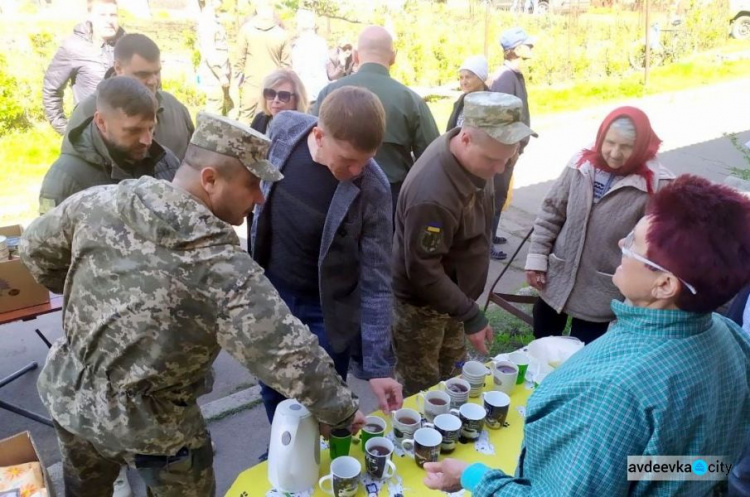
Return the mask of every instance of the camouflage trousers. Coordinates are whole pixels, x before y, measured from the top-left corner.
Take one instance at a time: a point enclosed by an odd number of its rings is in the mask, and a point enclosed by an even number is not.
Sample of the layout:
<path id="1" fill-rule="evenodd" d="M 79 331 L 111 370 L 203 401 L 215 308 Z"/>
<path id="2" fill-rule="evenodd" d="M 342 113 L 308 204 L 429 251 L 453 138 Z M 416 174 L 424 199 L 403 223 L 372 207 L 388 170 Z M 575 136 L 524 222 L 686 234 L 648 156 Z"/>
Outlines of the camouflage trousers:
<path id="1" fill-rule="evenodd" d="M 168 462 L 151 457 L 146 464 L 133 454 L 107 454 L 85 439 L 67 431 L 56 422 L 54 422 L 62 458 L 65 493 L 66 497 L 111 497 L 113 493 L 113 486 L 121 467 L 126 464 L 136 466 L 136 470 L 147 486 L 147 496 L 152 497 L 213 497 L 215 493 L 215 481 L 213 469 L 213 453 L 209 437 L 201 447 L 187 450 L 183 458 L 173 458 Z"/>
<path id="2" fill-rule="evenodd" d="M 412 395 L 436 385 L 440 381 L 460 374 L 460 365 L 466 358 L 465 336 L 463 324 L 447 315 L 438 312 L 429 307 L 417 307 L 395 298 L 392 327 L 393 341 L 396 357 L 396 369 L 397 377 L 403 386 L 404 396 Z"/>

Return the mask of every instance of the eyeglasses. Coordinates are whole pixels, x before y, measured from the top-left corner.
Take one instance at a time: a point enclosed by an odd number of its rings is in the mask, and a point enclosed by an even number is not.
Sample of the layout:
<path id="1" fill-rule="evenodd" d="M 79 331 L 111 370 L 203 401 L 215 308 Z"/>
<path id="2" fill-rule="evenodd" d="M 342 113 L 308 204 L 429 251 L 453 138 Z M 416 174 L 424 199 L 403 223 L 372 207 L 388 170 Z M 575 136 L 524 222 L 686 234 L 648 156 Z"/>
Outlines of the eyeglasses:
<path id="1" fill-rule="evenodd" d="M 626 237 L 621 248 L 622 255 L 629 258 L 636 260 L 646 265 L 655 270 L 672 274 L 694 295 L 698 295 L 695 287 L 676 275 L 671 271 L 658 264 L 631 250 L 631 248 L 634 242 L 634 231 L 631 231 Z"/>
<path id="2" fill-rule="evenodd" d="M 273 89 L 268 88 L 264 88 L 263 93 L 264 98 L 269 101 L 272 101 L 278 97 L 278 100 L 283 103 L 288 103 L 296 94 L 292 92 L 286 91 L 277 91 Z"/>

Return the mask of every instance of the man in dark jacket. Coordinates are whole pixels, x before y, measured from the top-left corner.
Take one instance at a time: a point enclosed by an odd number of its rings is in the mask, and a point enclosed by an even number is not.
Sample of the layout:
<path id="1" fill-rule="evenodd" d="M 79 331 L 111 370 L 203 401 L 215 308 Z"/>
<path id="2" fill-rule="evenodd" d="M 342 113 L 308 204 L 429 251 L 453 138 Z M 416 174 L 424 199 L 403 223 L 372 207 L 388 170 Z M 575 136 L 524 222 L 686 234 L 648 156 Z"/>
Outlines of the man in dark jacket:
<path id="1" fill-rule="evenodd" d="M 394 362 L 389 332 L 391 302 L 389 254 L 391 249 L 390 194 L 386 176 L 372 159 L 384 135 L 384 110 L 377 97 L 365 89 L 349 87 L 332 92 L 321 109 L 320 119 L 296 112 L 282 111 L 271 122 L 269 160 L 285 177 L 281 182 L 263 184 L 264 204 L 256 206 L 252 234 L 252 253 L 293 313 L 317 335 L 321 346 L 329 353 L 340 376 L 346 379 L 351 354 L 362 354 L 363 379 L 368 380 L 382 410 L 387 411 L 400 408 L 402 403 L 401 386 L 392 378 Z M 285 398 L 270 387 L 262 384 L 261 394 L 270 422 L 278 404 Z"/>
<path id="2" fill-rule="evenodd" d="M 67 122 L 63 107 L 64 88 L 71 82 L 74 99 L 76 104 L 94 92 L 97 86 L 113 63 L 113 48 L 116 42 L 125 32 L 119 27 L 116 0 L 88 0 L 88 19 L 74 28 L 73 34 L 65 40 L 56 53 L 45 74 L 43 85 L 43 105 L 46 118 L 58 133 L 64 134 Z"/>
<path id="3" fill-rule="evenodd" d="M 385 109 L 386 117 L 385 137 L 375 156 L 376 161 L 388 178 L 391 187 L 392 205 L 394 210 L 401 186 L 409 170 L 431 142 L 439 136 L 439 131 L 430 110 L 420 96 L 410 89 L 390 76 L 389 69 L 395 62 L 396 55 L 391 35 L 381 26 L 369 26 L 361 32 L 354 58 L 359 67 L 356 73 L 329 84 L 319 93 L 317 102 L 311 112 L 316 116 L 327 95 L 334 90 L 343 86 L 357 86 L 366 88 L 379 97 Z"/>
<path id="4" fill-rule="evenodd" d="M 44 177 L 40 194 L 40 213 L 44 213 L 58 205 L 71 195 L 94 186 L 110 184 L 115 184 L 124 179 L 136 178 L 146 175 L 161 179 L 172 180 L 180 162 L 172 153 L 153 140 L 153 131 L 156 123 L 157 101 L 153 94 L 136 79 L 128 77 L 115 77 L 104 81 L 99 85 L 95 115 L 69 131 L 68 140 L 63 144 L 62 153 Z"/>
<path id="5" fill-rule="evenodd" d="M 464 98 L 464 125 L 448 132 L 433 142 L 409 172 L 398 200 L 393 251 L 394 316 L 392 330 L 396 359 L 397 378 L 403 383 L 405 396 L 417 393 L 459 373 L 466 354 L 465 339 L 485 355 L 493 333 L 487 319 L 475 301 L 484 289 L 489 267 L 490 229 L 493 210 L 492 178 L 503 171 L 507 163 L 517 152 L 519 142 L 534 133 L 521 121 L 521 101 L 513 96 L 489 92 L 473 92 Z"/>
<path id="6" fill-rule="evenodd" d="M 522 64 L 532 56 L 532 50 L 535 40 L 519 27 L 506 30 L 501 36 L 500 45 L 504 52 L 504 64 L 497 74 L 491 86 L 491 91 L 509 94 L 518 97 L 523 102 L 522 122 L 530 127 L 530 116 L 525 79 L 522 72 Z M 505 243 L 506 239 L 497 235 L 497 231 L 502 210 L 508 196 L 514 168 L 518 155 L 506 165 L 505 171 L 494 178 L 495 193 L 494 214 L 492 228 L 492 246 L 490 255 L 493 260 L 505 260 L 508 254 L 495 248 L 494 244 Z M 530 139 L 521 140 L 518 156 L 522 154 Z"/>
<path id="7" fill-rule="evenodd" d="M 138 79 L 154 94 L 158 103 L 157 118 L 154 139 L 161 145 L 167 148 L 182 161 L 194 130 L 194 125 L 188 109 L 171 94 L 160 89 L 161 64 L 159 47 L 149 38 L 142 34 L 128 34 L 120 38 L 115 46 L 113 75 L 128 76 Z M 96 110 L 97 91 L 78 104 L 71 115 L 66 132 L 64 143 L 69 141 L 68 133 L 93 117 Z"/>

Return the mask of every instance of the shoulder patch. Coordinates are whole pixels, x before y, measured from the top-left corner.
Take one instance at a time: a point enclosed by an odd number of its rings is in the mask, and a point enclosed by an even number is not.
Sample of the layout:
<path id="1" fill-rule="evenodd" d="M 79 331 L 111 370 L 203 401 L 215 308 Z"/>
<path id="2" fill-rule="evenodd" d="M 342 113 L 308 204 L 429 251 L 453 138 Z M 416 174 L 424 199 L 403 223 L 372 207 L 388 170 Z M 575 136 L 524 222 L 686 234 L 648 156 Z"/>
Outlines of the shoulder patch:
<path id="1" fill-rule="evenodd" d="M 432 223 L 426 226 L 423 231 L 420 238 L 420 245 L 423 250 L 428 253 L 432 253 L 438 250 L 442 236 L 442 229 L 440 224 Z"/>
<path id="2" fill-rule="evenodd" d="M 40 206 L 39 209 L 40 214 L 44 214 L 49 211 L 56 207 L 56 203 L 54 199 L 50 198 L 41 197 L 39 201 Z"/>

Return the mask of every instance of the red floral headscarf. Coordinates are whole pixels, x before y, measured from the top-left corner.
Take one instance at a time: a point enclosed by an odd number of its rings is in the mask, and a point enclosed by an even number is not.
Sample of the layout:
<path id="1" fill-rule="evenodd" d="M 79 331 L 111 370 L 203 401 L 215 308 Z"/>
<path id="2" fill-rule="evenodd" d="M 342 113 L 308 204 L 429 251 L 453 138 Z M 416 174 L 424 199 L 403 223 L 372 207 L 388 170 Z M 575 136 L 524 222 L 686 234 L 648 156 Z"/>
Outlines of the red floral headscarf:
<path id="1" fill-rule="evenodd" d="M 624 176 L 632 174 L 637 174 L 643 177 L 646 181 L 649 194 L 653 192 L 652 184 L 653 178 L 653 172 L 647 167 L 646 163 L 655 157 L 662 142 L 652 129 L 647 115 L 636 107 L 623 106 L 612 111 L 604 120 L 598 129 L 595 147 L 591 149 L 584 149 L 581 157 L 577 163 L 578 168 L 587 161 L 597 168 L 615 175 Z M 622 167 L 615 169 L 609 167 L 601 153 L 603 143 L 606 135 L 612 123 L 623 116 L 629 118 L 634 124 L 636 135 L 632 153 L 626 162 Z"/>

